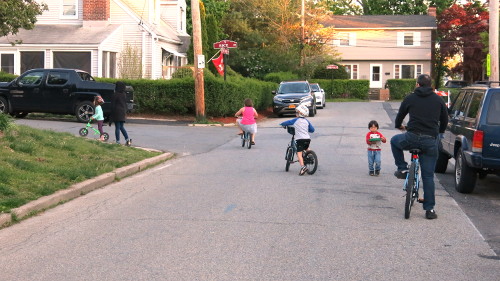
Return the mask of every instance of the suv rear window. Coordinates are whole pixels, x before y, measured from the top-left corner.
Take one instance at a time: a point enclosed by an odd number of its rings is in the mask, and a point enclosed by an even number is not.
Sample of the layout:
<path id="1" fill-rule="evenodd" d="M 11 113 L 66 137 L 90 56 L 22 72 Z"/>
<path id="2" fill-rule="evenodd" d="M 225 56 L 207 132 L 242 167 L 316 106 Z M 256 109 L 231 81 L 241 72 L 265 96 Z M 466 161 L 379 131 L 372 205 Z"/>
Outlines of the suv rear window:
<path id="1" fill-rule="evenodd" d="M 494 93 L 491 98 L 491 101 L 489 105 L 487 119 L 486 119 L 487 124 L 500 124 L 500 94 L 498 93 Z"/>
<path id="2" fill-rule="evenodd" d="M 279 89 L 278 94 L 291 93 L 306 93 L 310 92 L 310 89 L 308 84 L 306 83 L 284 83 L 283 85 L 282 83 Z"/>

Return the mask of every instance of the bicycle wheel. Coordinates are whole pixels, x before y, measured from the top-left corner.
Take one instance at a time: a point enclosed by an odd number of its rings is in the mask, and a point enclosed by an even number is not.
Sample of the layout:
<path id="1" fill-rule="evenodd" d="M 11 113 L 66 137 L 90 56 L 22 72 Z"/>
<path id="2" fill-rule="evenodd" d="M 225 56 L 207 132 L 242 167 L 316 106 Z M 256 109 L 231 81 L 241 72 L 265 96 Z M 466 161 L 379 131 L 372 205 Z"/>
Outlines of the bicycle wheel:
<path id="1" fill-rule="evenodd" d="M 252 145 L 251 138 L 252 134 L 248 133 L 246 133 L 247 148 L 250 149 Z"/>
<path id="2" fill-rule="evenodd" d="M 291 147 L 288 147 L 286 153 L 286 158 L 285 156 L 286 162 L 286 167 L 285 169 L 288 173 L 290 165 L 292 163 L 293 159 L 293 151 Z"/>
<path id="3" fill-rule="evenodd" d="M 82 136 L 87 136 L 88 134 L 88 130 L 85 128 L 81 128 L 79 131 L 79 135 Z"/>
<path id="4" fill-rule="evenodd" d="M 245 147 L 245 142 L 246 138 L 245 133 L 246 135 L 245 131 L 241 136 L 242 147 Z"/>
<path id="5" fill-rule="evenodd" d="M 311 151 L 306 151 L 304 154 L 304 163 L 307 167 L 308 171 L 306 172 L 311 175 L 314 174 L 317 168 L 318 164 L 318 159 L 316 154 L 314 151 L 310 150 Z"/>
<path id="6" fill-rule="evenodd" d="M 103 133 L 104 141 L 108 141 L 109 139 L 109 134 L 105 132 Z"/>
<path id="7" fill-rule="evenodd" d="M 415 162 L 411 162 L 406 183 L 406 190 L 405 211 L 405 219 L 409 219 L 411 211 L 411 209 L 415 199 L 414 196 L 413 197 L 416 182 L 415 173 Z"/>

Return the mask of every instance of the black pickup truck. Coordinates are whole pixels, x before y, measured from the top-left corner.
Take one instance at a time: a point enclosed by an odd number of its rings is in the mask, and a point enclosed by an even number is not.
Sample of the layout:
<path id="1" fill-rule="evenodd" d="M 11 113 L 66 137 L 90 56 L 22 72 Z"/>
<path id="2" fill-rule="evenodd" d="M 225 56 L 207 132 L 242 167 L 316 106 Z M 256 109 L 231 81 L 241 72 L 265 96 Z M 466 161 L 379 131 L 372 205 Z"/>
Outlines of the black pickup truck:
<path id="1" fill-rule="evenodd" d="M 34 112 L 60 114 L 74 114 L 79 122 L 88 122 L 89 118 L 94 114 L 94 107 L 93 103 L 94 97 L 98 95 L 102 96 L 105 102 L 102 106 L 105 117 L 109 116 L 111 108 L 111 98 L 115 89 L 115 85 L 111 83 L 96 82 L 92 76 L 88 73 L 80 70 L 70 69 L 32 69 L 10 82 L 0 82 L 0 113 L 7 113 L 19 118 L 25 117 L 29 113 Z M 133 99 L 133 87 L 127 86 L 126 91 L 128 110 L 132 111 L 135 106 Z"/>

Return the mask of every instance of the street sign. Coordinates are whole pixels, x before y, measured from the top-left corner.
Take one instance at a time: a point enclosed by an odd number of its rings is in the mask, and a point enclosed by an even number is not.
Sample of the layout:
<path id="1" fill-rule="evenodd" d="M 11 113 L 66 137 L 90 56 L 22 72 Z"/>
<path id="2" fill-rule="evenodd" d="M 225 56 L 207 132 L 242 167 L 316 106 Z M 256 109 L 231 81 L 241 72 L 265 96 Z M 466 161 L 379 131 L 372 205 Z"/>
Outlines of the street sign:
<path id="1" fill-rule="evenodd" d="M 228 40 L 221 40 L 221 41 L 214 43 L 213 46 L 214 49 L 231 48 L 237 48 L 237 42 Z"/>
<path id="2" fill-rule="evenodd" d="M 338 65 L 332 65 L 334 64 L 330 65 L 328 65 L 327 64 L 326 69 L 338 69 Z"/>
<path id="3" fill-rule="evenodd" d="M 228 55 L 229 53 L 229 49 L 227 48 L 222 48 L 221 51 L 222 54 L 224 54 Z"/>

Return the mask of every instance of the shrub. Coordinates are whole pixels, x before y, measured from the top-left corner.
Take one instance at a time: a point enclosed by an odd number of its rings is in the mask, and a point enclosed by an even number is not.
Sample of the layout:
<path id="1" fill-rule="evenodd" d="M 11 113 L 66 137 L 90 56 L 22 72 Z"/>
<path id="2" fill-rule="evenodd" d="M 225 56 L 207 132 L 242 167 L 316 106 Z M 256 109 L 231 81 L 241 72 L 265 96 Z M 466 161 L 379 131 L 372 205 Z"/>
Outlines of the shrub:
<path id="1" fill-rule="evenodd" d="M 8 114 L 0 113 L 0 131 L 2 131 L 2 132 L 8 129 L 9 125 L 10 127 L 12 123 L 12 119 Z"/>
<path id="2" fill-rule="evenodd" d="M 388 79 L 387 82 L 387 87 L 390 91 L 390 99 L 393 100 L 399 100 L 404 98 L 405 96 L 414 91 L 416 83 L 416 79 Z"/>
<path id="3" fill-rule="evenodd" d="M 314 83 L 318 83 L 324 90 L 327 98 L 331 99 L 334 98 L 347 98 L 364 99 L 368 99 L 369 93 L 369 80 L 361 80 L 339 79 L 313 79 L 308 82 Z"/>
<path id="4" fill-rule="evenodd" d="M 13 80 L 19 76 L 12 74 L 4 72 L 1 72 L 0 70 L 0 82 L 9 82 Z"/>
<path id="5" fill-rule="evenodd" d="M 287 81 L 296 80 L 298 79 L 298 75 L 294 73 L 290 72 L 275 72 L 273 73 L 269 73 L 266 75 L 265 75 L 263 79 L 264 81 L 278 83 L 278 84 L 282 81 Z"/>
<path id="6" fill-rule="evenodd" d="M 178 68 L 172 75 L 173 80 L 174 79 L 176 78 L 180 78 L 193 77 L 193 70 L 189 67 Z"/>

